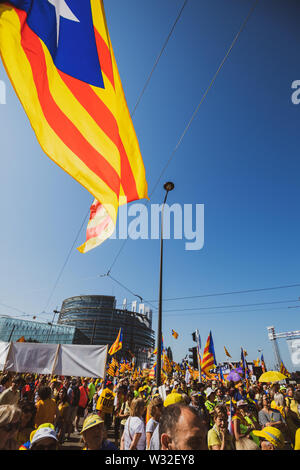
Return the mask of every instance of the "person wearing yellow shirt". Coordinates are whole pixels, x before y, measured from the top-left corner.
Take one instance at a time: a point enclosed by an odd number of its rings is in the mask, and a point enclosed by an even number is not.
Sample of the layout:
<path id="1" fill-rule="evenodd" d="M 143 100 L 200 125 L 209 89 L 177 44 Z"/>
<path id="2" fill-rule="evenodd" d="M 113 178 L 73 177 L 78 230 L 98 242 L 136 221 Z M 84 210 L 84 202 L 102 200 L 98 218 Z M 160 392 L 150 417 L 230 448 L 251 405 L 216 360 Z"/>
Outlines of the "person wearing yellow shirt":
<path id="1" fill-rule="evenodd" d="M 98 415 L 103 418 L 106 429 L 109 429 L 112 423 L 114 408 L 115 393 L 113 391 L 113 386 L 112 382 L 108 381 L 97 402 L 96 409 L 98 411 Z"/>
<path id="2" fill-rule="evenodd" d="M 295 441 L 294 450 L 300 450 L 300 428 L 298 428 L 295 435 Z"/>
<path id="3" fill-rule="evenodd" d="M 233 450 L 235 449 L 233 437 L 228 430 L 228 419 L 226 407 L 221 405 L 217 405 L 214 410 L 213 418 L 214 424 L 212 428 L 208 432 L 207 436 L 208 450 Z"/>
<path id="4" fill-rule="evenodd" d="M 58 416 L 58 410 L 57 405 L 55 401 L 51 396 L 51 388 L 48 386 L 43 386 L 38 389 L 38 395 L 39 399 L 36 405 L 35 427 L 38 428 L 41 424 L 46 423 L 50 423 L 54 425 L 56 424 L 56 419 Z"/>

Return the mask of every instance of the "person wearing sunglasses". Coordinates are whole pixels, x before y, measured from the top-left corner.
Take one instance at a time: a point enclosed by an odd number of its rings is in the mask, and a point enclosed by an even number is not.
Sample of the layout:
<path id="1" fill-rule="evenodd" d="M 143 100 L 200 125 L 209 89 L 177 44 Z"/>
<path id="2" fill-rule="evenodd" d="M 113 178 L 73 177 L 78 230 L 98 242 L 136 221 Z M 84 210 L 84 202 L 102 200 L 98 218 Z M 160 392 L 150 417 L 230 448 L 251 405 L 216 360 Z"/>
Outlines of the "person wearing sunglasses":
<path id="1" fill-rule="evenodd" d="M 17 432 L 20 426 L 21 420 L 21 409 L 14 405 L 0 405 L 0 450 L 17 450 L 18 446 L 16 438 Z"/>

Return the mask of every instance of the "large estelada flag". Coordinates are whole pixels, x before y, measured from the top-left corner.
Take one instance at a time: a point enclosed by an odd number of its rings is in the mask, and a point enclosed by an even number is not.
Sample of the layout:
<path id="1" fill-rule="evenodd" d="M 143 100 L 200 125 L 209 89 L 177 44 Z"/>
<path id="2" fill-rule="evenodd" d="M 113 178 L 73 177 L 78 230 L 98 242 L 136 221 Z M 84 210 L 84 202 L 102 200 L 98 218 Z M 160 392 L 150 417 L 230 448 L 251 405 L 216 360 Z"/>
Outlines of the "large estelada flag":
<path id="1" fill-rule="evenodd" d="M 122 349 L 123 336 L 123 332 L 122 328 L 120 328 L 118 334 L 118 335 L 115 341 L 110 348 L 108 352 L 111 355 L 115 354 L 117 352 L 121 349 Z"/>
<path id="2" fill-rule="evenodd" d="M 88 226 L 86 243 L 79 247 L 79 251 L 85 252 L 96 246 L 113 233 L 120 204 L 147 197 L 147 186 L 144 167 L 138 142 L 126 102 L 109 35 L 102 0 L 14 0 L 6 1 L 0 0 L 0 52 L 3 63 L 13 86 L 23 106 L 42 149 L 50 158 L 88 190 L 95 197 Z"/>
<path id="3" fill-rule="evenodd" d="M 202 373 L 208 373 L 210 369 L 212 369 L 217 366 L 216 360 L 214 346 L 212 335 L 211 331 L 208 337 L 204 350 L 201 365 L 201 369 Z"/>

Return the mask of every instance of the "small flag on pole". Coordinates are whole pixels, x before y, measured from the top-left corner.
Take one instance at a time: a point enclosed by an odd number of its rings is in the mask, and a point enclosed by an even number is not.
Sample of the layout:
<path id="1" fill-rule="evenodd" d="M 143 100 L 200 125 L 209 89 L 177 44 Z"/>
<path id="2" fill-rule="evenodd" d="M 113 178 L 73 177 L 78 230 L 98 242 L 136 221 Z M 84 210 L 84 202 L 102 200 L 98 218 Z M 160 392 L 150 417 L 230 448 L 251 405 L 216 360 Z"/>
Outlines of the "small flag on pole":
<path id="1" fill-rule="evenodd" d="M 208 337 L 203 353 L 202 361 L 201 365 L 201 369 L 206 375 L 209 370 L 213 368 L 217 365 L 214 348 L 214 347 L 212 335 L 211 331 Z"/>
<path id="2" fill-rule="evenodd" d="M 284 362 L 281 362 L 280 367 L 280 373 L 281 373 L 286 376 L 288 377 L 292 376 L 291 375 L 285 367 L 283 363 Z"/>
<path id="3" fill-rule="evenodd" d="M 26 337 L 22 336 L 15 342 L 26 342 L 25 339 L 25 338 Z"/>
<path id="4" fill-rule="evenodd" d="M 224 348 L 226 356 L 232 358 L 232 357 L 229 353 L 225 346 L 224 347 Z"/>
<path id="5" fill-rule="evenodd" d="M 115 354 L 115 353 L 121 349 L 122 349 L 122 343 L 123 335 L 122 328 L 120 328 L 118 335 L 114 343 L 113 344 L 110 348 L 108 352 L 111 355 Z"/>

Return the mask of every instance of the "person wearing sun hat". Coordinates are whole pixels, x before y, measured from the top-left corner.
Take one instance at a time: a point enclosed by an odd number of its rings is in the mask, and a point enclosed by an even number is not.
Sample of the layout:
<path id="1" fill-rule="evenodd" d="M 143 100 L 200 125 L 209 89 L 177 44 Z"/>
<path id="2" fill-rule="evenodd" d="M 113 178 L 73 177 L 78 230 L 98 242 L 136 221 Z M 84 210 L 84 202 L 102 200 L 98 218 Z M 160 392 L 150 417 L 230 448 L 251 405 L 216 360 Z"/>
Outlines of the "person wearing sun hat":
<path id="1" fill-rule="evenodd" d="M 83 423 L 81 432 L 83 440 L 85 446 L 83 450 L 118 450 L 116 446 L 111 442 L 105 439 L 104 438 L 104 419 L 97 414 L 91 414 L 86 417 Z"/>
<path id="2" fill-rule="evenodd" d="M 174 392 L 167 395 L 167 396 L 163 403 L 164 407 L 166 407 L 172 404 L 179 403 L 179 402 L 183 402 L 183 398 L 182 394 L 176 393 L 178 392 Z"/>
<path id="3" fill-rule="evenodd" d="M 54 431 L 57 440 L 58 442 L 57 433 L 55 432 L 55 428 L 53 424 L 51 423 L 42 423 L 38 428 L 31 432 L 30 436 L 28 441 L 23 443 L 19 448 L 19 450 L 30 450 L 31 448 L 31 444 L 38 441 L 38 436 L 42 436 L 40 435 L 44 433 L 48 434 L 44 431 L 43 430 L 40 434 L 39 432 L 37 436 L 34 440 L 34 437 L 39 430 L 40 432 L 40 429 L 47 428 L 49 432 L 51 432 L 49 430 Z M 52 436 L 54 439 L 54 435 L 52 432 Z"/>
<path id="4" fill-rule="evenodd" d="M 261 450 L 278 450 L 283 449 L 283 448 L 285 444 L 284 437 L 281 431 L 277 428 L 271 426 L 267 426 L 261 430 L 255 430 L 254 429 L 253 434 L 257 436 L 261 439 Z"/>
<path id="5" fill-rule="evenodd" d="M 38 430 L 35 431 L 33 437 L 31 437 L 30 450 L 59 450 L 59 445 L 57 435 L 55 431 L 52 426 L 40 426 Z"/>

